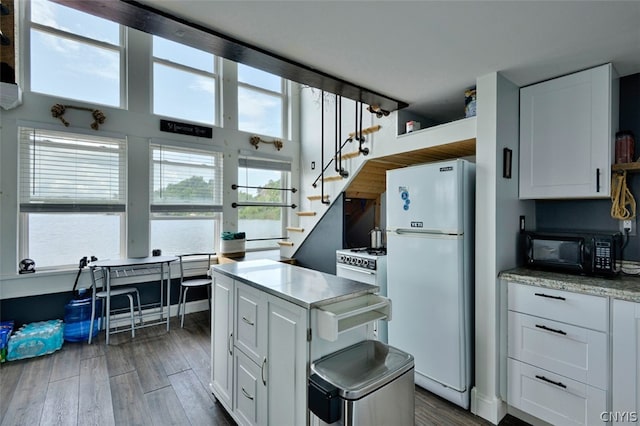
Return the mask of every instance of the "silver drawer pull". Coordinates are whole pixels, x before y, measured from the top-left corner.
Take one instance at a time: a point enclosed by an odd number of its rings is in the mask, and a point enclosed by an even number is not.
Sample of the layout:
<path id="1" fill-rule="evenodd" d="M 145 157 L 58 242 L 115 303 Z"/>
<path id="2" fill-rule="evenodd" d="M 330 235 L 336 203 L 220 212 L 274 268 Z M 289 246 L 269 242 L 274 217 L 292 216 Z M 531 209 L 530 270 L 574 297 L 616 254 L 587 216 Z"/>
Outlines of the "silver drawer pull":
<path id="1" fill-rule="evenodd" d="M 232 350 L 233 345 L 232 341 L 233 337 L 233 333 L 231 333 L 228 340 L 228 351 L 230 356 L 232 356 L 233 355 Z"/>
<path id="2" fill-rule="evenodd" d="M 250 394 L 248 394 L 244 388 L 242 388 L 242 392 L 246 398 L 251 399 L 249 400 L 254 400 L 254 396 L 253 398 Z"/>
<path id="3" fill-rule="evenodd" d="M 264 385 L 266 385 L 266 380 L 264 376 L 265 367 L 267 362 L 267 358 L 265 357 L 264 356 L 263 361 L 261 367 L 261 378 Z"/>
<path id="4" fill-rule="evenodd" d="M 252 326 L 255 324 L 255 323 L 251 321 L 245 317 L 243 315 L 242 319 L 244 322 Z"/>
<path id="5" fill-rule="evenodd" d="M 535 375 L 535 377 L 539 379 L 544 381 L 562 388 L 565 389 L 568 387 L 561 382 L 557 382 L 549 379 L 544 376 Z"/>
<path id="6" fill-rule="evenodd" d="M 550 295 L 543 293 L 534 293 L 535 297 L 536 296 L 548 298 L 565 301 L 567 299 L 561 296 L 556 296 Z"/>
<path id="7" fill-rule="evenodd" d="M 561 330 L 551 328 L 544 325 L 540 325 L 536 324 L 535 326 L 538 328 L 555 333 L 563 335 L 567 335 L 567 333 Z"/>

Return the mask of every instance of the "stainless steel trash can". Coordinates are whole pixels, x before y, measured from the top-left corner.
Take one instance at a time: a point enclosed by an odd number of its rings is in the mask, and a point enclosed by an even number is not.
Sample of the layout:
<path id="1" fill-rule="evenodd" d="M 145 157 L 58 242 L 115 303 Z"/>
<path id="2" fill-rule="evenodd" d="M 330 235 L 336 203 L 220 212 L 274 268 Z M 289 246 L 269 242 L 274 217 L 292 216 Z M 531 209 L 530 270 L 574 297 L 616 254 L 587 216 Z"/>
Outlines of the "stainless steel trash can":
<path id="1" fill-rule="evenodd" d="M 312 365 L 308 393 L 311 425 L 321 425 L 332 424 L 348 426 L 355 425 L 365 426 L 414 425 L 414 359 L 412 355 L 378 341 L 366 340 L 322 358 Z"/>

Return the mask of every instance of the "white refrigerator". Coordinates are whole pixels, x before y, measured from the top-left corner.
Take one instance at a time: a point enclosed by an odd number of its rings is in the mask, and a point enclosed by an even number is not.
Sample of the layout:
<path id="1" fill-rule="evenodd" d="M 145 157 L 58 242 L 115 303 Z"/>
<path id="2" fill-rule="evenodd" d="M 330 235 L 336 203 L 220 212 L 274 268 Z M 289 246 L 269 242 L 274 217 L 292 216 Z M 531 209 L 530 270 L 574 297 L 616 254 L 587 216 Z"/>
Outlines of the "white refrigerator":
<path id="1" fill-rule="evenodd" d="M 387 215 L 387 290 L 393 305 L 393 320 L 388 323 L 388 343 L 415 356 L 415 380 L 416 384 L 468 410 L 473 374 L 472 366 L 473 346 L 474 227 L 475 164 L 465 160 L 458 159 L 387 171 L 386 211 Z"/>

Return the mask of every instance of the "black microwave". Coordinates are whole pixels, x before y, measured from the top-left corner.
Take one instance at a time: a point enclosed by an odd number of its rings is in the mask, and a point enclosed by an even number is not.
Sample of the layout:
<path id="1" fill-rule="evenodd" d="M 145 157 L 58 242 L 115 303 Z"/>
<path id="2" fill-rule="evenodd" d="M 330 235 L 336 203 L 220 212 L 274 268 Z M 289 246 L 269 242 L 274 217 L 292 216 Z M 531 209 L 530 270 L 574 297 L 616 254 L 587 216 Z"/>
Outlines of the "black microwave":
<path id="1" fill-rule="evenodd" d="M 613 276 L 618 272 L 617 263 L 621 260 L 622 238 L 621 233 L 553 232 L 525 232 L 525 238 L 524 245 L 526 264 L 531 267 L 589 275 Z"/>

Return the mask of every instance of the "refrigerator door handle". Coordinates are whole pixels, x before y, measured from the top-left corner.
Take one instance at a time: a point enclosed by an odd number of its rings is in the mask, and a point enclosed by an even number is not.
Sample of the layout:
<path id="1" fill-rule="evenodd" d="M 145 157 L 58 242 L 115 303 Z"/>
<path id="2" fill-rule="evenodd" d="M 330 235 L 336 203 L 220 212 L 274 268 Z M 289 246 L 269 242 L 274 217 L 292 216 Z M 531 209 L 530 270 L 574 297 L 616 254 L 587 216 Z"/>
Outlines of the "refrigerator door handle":
<path id="1" fill-rule="evenodd" d="M 459 233 L 454 231 L 448 232 L 444 230 L 430 229 L 425 229 L 403 228 L 398 228 L 390 232 L 395 233 L 399 235 L 414 234 L 424 234 L 447 235 L 453 235 L 460 236 L 464 233 Z"/>

